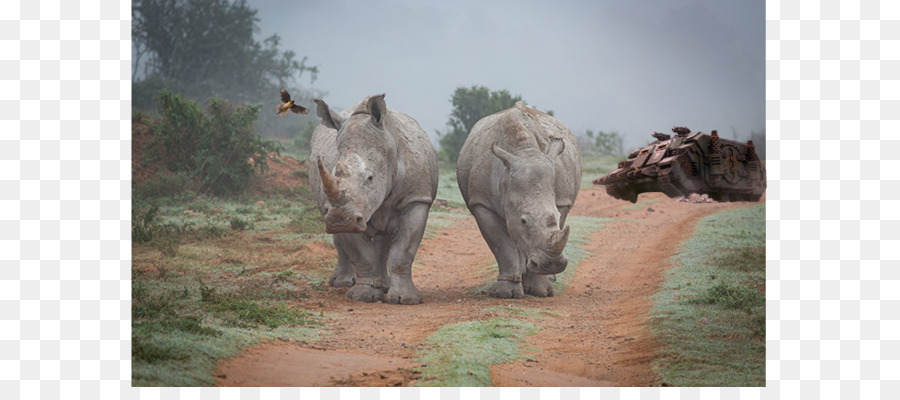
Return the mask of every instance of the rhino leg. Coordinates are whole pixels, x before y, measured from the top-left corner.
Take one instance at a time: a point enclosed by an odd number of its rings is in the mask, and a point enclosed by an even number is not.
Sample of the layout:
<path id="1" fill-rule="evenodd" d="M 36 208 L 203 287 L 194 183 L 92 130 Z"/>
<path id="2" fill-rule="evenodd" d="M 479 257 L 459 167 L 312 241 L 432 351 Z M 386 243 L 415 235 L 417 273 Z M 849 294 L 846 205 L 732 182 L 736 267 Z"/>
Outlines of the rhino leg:
<path id="1" fill-rule="evenodd" d="M 554 294 L 553 288 L 548 275 L 540 275 L 526 272 L 522 278 L 522 283 L 525 293 L 538 297 L 552 297 Z"/>
<path id="2" fill-rule="evenodd" d="M 392 243 L 388 252 L 387 264 L 390 268 L 390 287 L 385 298 L 385 302 L 396 304 L 418 304 L 423 302 L 422 296 L 413 283 L 411 276 L 412 264 L 425 230 L 430 204 L 417 202 L 409 205 L 402 213 L 398 227 L 392 236 Z"/>
<path id="3" fill-rule="evenodd" d="M 475 217 L 479 229 L 497 261 L 499 268 L 499 274 L 498 279 L 489 290 L 489 296 L 496 298 L 521 298 L 525 296 L 521 280 L 521 275 L 524 271 L 524 259 L 509 236 L 505 228 L 505 223 L 497 214 L 483 206 L 477 205 L 470 210 Z"/>
<path id="4" fill-rule="evenodd" d="M 365 302 L 375 302 L 383 300 L 385 289 L 387 284 L 379 272 L 379 254 L 375 240 L 371 241 L 362 234 L 335 234 L 336 243 L 341 242 L 346 251 L 346 255 L 355 270 L 356 281 L 354 286 L 349 289 L 346 295 L 348 299 Z"/>
<path id="5" fill-rule="evenodd" d="M 337 265 L 333 273 L 330 277 L 328 282 L 330 286 L 337 287 L 352 287 L 356 282 L 356 275 L 355 270 L 350 260 L 347 249 L 344 248 L 349 245 L 344 238 L 345 235 L 334 235 L 334 243 L 338 254 L 337 261 Z"/>

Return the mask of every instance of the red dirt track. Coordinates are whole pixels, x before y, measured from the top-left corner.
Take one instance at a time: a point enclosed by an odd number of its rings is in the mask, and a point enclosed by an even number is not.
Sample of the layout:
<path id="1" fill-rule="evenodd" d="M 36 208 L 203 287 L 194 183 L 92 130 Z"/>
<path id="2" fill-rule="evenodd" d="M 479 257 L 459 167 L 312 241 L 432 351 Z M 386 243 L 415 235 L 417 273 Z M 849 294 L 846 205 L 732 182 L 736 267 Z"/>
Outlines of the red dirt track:
<path id="1" fill-rule="evenodd" d="M 637 210 L 626 209 L 632 204 L 610 197 L 598 186 L 581 191 L 571 214 L 615 219 L 593 234 L 586 249 L 591 254 L 577 266 L 569 287 L 553 298 L 493 299 L 472 291 L 496 273 L 483 267 L 495 261 L 471 216 L 457 221 L 428 240 L 422 241 L 413 270 L 413 280 L 424 296 L 424 304 L 412 306 L 359 303 L 344 298 L 347 288 L 332 288 L 314 293 L 300 306 L 341 316 L 330 321 L 322 340 L 314 342 L 272 341 L 247 350 L 238 357 L 220 362 L 217 372 L 219 386 L 404 386 L 416 383 L 416 351 L 426 338 L 442 326 L 476 318 L 492 318 L 484 309 L 502 304 L 558 312 L 536 322 L 541 330 L 525 339 L 527 346 L 541 350 L 516 363 L 493 365 L 490 373 L 493 386 L 653 386 L 661 384 L 651 367 L 657 348 L 647 327 L 652 295 L 658 291 L 671 257 L 691 234 L 698 219 L 721 210 L 747 206 L 755 203 L 681 203 L 657 193 L 643 194 L 639 200 L 660 199 Z"/>

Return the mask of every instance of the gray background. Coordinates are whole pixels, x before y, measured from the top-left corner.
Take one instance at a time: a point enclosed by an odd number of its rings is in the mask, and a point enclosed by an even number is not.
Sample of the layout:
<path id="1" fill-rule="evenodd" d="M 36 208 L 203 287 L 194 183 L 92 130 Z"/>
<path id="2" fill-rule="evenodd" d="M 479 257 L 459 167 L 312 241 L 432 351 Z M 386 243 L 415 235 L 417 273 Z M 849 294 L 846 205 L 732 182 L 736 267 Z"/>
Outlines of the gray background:
<path id="1" fill-rule="evenodd" d="M 767 213 L 767 388 L 524 388 L 323 389 L 239 388 L 130 388 L 130 375 L 130 9 L 118 1 L 82 2 L 38 2 L 6 1 L 0 9 L 0 392 L 4 398 L 247 399 L 305 398 L 352 399 L 362 398 L 529 399 L 609 398 L 616 399 L 888 398 L 900 392 L 900 202 L 900 159 L 896 132 L 900 131 L 900 6 L 888 1 L 836 2 L 768 1 L 765 15 L 766 127 L 769 139 Z"/>
<path id="2" fill-rule="evenodd" d="M 732 128 L 742 140 L 765 129 L 764 4 L 760 1 L 726 0 L 701 2 L 696 0 L 564 1 L 527 0 L 427 2 L 412 0 L 361 1 L 341 0 L 248 0 L 248 4 L 257 10 L 261 37 L 277 34 L 282 38 L 281 47 L 308 57 L 307 64 L 320 66 L 319 78 L 310 86 L 327 92 L 323 98 L 339 109 L 358 103 L 366 96 L 384 92 L 388 106 L 414 117 L 434 139 L 436 130 L 445 131 L 451 107 L 451 95 L 458 86 L 484 85 L 493 90 L 506 89 L 542 110 L 550 109 L 575 132 L 583 134 L 586 129 L 618 132 L 624 136 L 625 151 L 650 143 L 652 131 L 667 132 L 676 124 L 707 132 L 716 128 L 725 138 L 732 138 Z"/>

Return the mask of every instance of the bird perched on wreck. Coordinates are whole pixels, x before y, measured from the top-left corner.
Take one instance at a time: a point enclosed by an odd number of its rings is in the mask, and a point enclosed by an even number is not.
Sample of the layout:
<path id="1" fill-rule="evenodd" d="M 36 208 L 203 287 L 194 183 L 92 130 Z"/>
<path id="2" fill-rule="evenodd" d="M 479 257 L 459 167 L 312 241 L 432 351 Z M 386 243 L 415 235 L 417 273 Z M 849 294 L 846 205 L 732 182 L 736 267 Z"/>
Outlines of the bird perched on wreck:
<path id="1" fill-rule="evenodd" d="M 309 109 L 296 104 L 289 93 L 286 89 L 282 88 L 280 91 L 280 96 L 283 104 L 276 107 L 276 112 L 278 116 L 285 117 L 288 110 L 296 114 L 307 114 L 309 111 Z"/>

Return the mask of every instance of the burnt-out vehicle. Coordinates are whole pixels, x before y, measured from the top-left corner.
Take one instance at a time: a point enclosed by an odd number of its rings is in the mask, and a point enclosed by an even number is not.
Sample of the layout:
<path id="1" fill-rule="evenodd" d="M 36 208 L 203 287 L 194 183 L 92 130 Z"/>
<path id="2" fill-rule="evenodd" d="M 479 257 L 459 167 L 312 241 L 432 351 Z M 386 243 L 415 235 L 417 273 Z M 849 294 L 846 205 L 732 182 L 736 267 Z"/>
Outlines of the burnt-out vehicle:
<path id="1" fill-rule="evenodd" d="M 759 158 L 751 141 L 744 143 L 720 138 L 715 129 L 709 134 L 694 132 L 684 127 L 676 127 L 672 129 L 674 136 L 661 133 L 654 133 L 655 142 L 634 151 L 611 172 L 606 176 L 595 179 L 593 183 L 605 186 L 608 194 L 619 199 L 636 202 L 638 194 L 648 192 L 662 192 L 672 198 L 687 197 L 694 193 L 707 195 L 717 201 L 758 201 L 766 190 L 766 177 L 765 166 Z"/>

